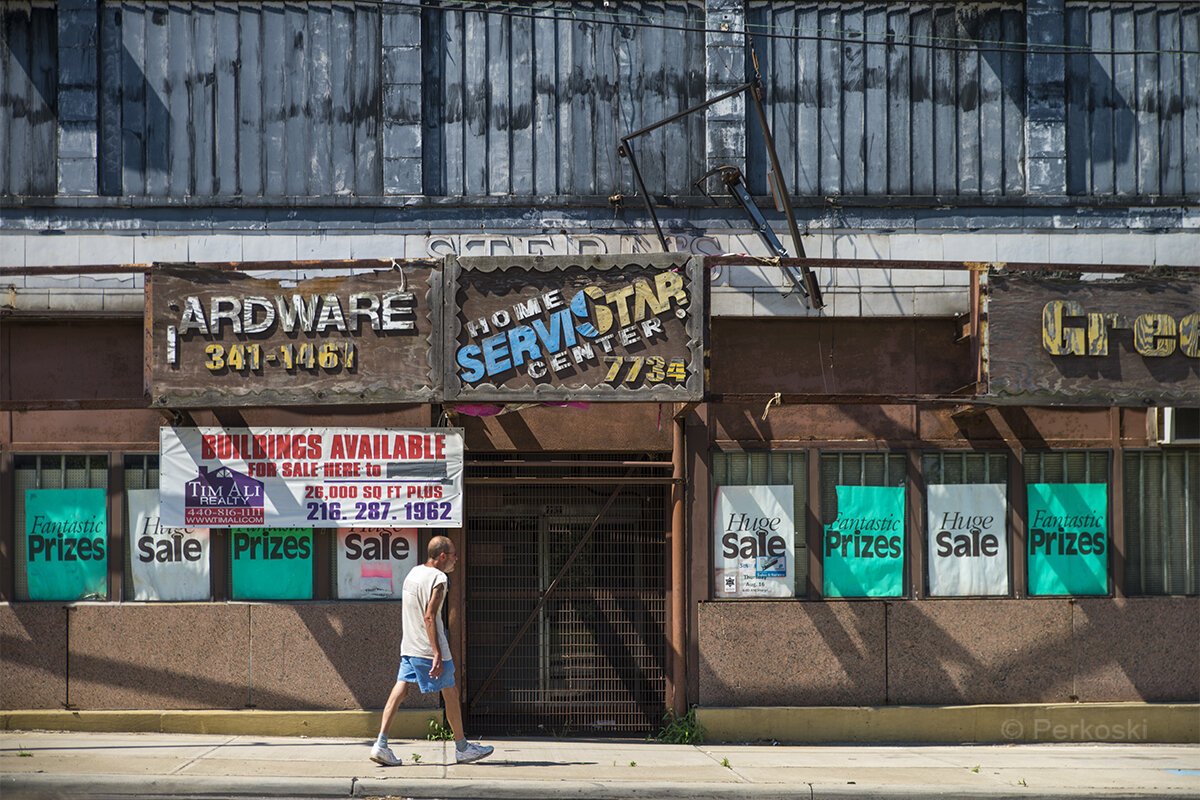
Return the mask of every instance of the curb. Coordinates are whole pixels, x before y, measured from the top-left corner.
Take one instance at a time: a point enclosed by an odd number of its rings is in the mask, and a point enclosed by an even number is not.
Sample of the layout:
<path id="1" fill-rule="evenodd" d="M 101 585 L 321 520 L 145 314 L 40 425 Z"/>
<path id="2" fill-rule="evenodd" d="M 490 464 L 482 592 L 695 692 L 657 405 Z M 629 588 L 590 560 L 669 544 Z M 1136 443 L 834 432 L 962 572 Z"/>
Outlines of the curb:
<path id="1" fill-rule="evenodd" d="M 25 775 L 0 775 L 0 794 L 7 800 L 37 800 L 84 797 L 100 800 L 171 797 L 186 798 L 292 798 L 299 800 L 357 797 L 401 797 L 414 800 L 479 800 L 528 800 L 535 797 L 550 800 L 634 800 L 638 798 L 664 798 L 668 800 L 805 800 L 849 800 L 873 798 L 912 800 L 919 798 L 968 798 L 972 800 L 1073 800 L 1098 797 L 1143 798 L 1182 797 L 1178 790 L 1056 790 L 1049 793 L 1029 789 L 913 786 L 853 786 L 841 784 L 691 784 L 675 782 L 606 783 L 587 781 L 483 781 L 394 779 L 201 777 Z"/>

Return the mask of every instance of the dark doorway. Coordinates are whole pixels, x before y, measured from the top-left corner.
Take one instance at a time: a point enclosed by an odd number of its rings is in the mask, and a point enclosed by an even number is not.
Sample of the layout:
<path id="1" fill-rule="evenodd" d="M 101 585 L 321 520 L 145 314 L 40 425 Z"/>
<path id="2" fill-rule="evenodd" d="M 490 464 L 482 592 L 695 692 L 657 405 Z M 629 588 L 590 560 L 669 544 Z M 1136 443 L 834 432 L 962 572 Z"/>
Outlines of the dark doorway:
<path id="1" fill-rule="evenodd" d="M 665 635 L 669 457 L 640 454 L 553 455 L 477 457 L 467 465 L 466 579 L 467 677 L 464 700 L 469 729 L 483 735 L 645 736 L 659 727 L 664 710 L 667 649 Z M 578 546 L 580 551 L 551 592 L 546 592 Z"/>

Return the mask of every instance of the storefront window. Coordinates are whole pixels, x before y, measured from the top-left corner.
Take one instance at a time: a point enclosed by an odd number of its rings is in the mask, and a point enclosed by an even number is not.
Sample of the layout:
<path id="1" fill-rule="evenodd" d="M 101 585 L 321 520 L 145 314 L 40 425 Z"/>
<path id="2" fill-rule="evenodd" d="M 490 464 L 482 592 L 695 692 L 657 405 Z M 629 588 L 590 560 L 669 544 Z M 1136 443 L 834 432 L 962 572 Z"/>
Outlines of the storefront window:
<path id="1" fill-rule="evenodd" d="M 14 457 L 15 509 L 15 593 L 19 600 L 103 600 L 108 598 L 107 564 L 108 552 L 107 507 L 108 463 L 103 455 L 18 455 Z"/>
<path id="2" fill-rule="evenodd" d="M 906 459 L 903 455 L 879 453 L 826 453 L 821 455 L 820 466 L 822 537 L 823 595 L 827 598 L 852 597 L 902 597 L 905 592 L 904 584 L 906 533 L 905 512 Z"/>
<path id="3" fill-rule="evenodd" d="M 807 461 L 803 452 L 727 452 L 715 451 L 712 458 L 712 474 L 714 489 L 721 487 L 786 487 L 791 493 L 790 519 L 787 523 L 793 531 L 792 544 L 792 563 L 783 565 L 792 577 L 791 593 L 782 596 L 805 596 L 808 576 L 808 555 L 806 533 Z M 737 577 L 722 572 L 712 594 L 717 598 L 747 596 Z M 721 570 L 722 552 L 727 548 L 719 543 L 714 549 L 714 566 Z M 776 564 L 760 571 L 764 573 L 780 572 Z M 779 584 L 778 576 L 772 575 L 764 583 Z M 774 561 L 779 557 L 770 555 L 770 543 L 764 556 Z M 726 591 L 726 579 L 731 581 L 730 591 Z M 774 498 L 782 493 L 768 493 Z M 722 521 L 715 518 L 714 523 L 718 525 Z"/>
<path id="4" fill-rule="evenodd" d="M 1109 454 L 1104 451 L 1069 451 L 1052 453 L 1027 453 L 1024 460 L 1027 498 L 1026 547 L 1028 590 L 1030 596 L 1094 596 L 1109 594 L 1109 562 L 1111 549 L 1111 530 L 1108 505 Z"/>
<path id="5" fill-rule="evenodd" d="M 1126 591 L 1130 594 L 1155 595 L 1200 595 L 1200 447 L 1175 450 L 1126 452 L 1124 458 L 1124 511 L 1126 554 Z"/>
<path id="6" fill-rule="evenodd" d="M 923 473 L 926 485 L 926 537 L 927 595 L 933 597 L 1009 596 L 1009 539 L 1007 521 L 1007 457 L 1001 453 L 936 453 L 923 456 Z"/>
<path id="7" fill-rule="evenodd" d="M 441 531 L 435 530 L 423 536 L 417 528 L 341 528 L 333 531 L 336 549 L 335 557 L 331 561 L 334 592 L 337 599 L 372 600 L 401 600 L 404 580 L 413 567 L 424 562 L 424 545 L 431 536 Z"/>
<path id="8" fill-rule="evenodd" d="M 211 599 L 211 531 L 203 528 L 170 528 L 161 526 L 159 500 L 159 457 L 155 455 L 127 455 L 124 460 L 126 512 L 126 539 L 124 575 L 124 599 L 139 601 L 202 601 Z"/>
<path id="9" fill-rule="evenodd" d="M 314 530 L 310 528 L 233 528 L 229 530 L 232 591 L 232 600 L 308 600 L 313 598 L 315 544 Z"/>

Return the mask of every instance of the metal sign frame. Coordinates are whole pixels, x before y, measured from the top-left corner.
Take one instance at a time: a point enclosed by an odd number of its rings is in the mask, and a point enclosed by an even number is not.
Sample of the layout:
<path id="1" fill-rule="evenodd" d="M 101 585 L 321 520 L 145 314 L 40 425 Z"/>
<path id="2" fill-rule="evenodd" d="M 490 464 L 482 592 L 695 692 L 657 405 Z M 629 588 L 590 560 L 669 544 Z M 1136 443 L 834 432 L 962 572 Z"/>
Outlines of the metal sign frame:
<path id="1" fill-rule="evenodd" d="M 1067 269 L 1036 274 L 992 268 L 986 285 L 981 365 L 986 391 L 976 396 L 979 402 L 998 404 L 1059 404 L 1105 406 L 1196 405 L 1200 401 L 1200 303 L 1200 276 L 1195 271 L 1165 269 L 1129 274 L 1114 278 L 1086 279 L 1083 273 Z"/>
<path id="2" fill-rule="evenodd" d="M 627 255 L 598 256 L 508 257 L 447 257 L 445 269 L 445 307 L 443 315 L 445 326 L 443 362 L 445 370 L 443 384 L 447 402 L 623 401 L 628 402 L 698 402 L 703 399 L 706 365 L 705 361 L 707 272 L 702 257 L 675 254 Z M 628 388 L 603 382 L 572 386 L 539 385 L 509 389 L 486 382 L 470 387 L 459 377 L 455 352 L 464 326 L 460 319 L 459 296 L 463 289 L 463 276 L 468 273 L 502 273 L 512 270 L 546 274 L 573 269 L 602 272 L 621 272 L 632 267 L 660 270 L 675 269 L 682 271 L 687 284 L 688 308 L 683 324 L 687 340 L 684 350 L 688 359 L 688 375 L 681 385 Z"/>
<path id="3" fill-rule="evenodd" d="M 441 270 L 431 263 L 346 262 L 343 269 L 374 269 L 349 275 L 321 276 L 297 281 L 257 277 L 248 271 L 258 268 L 278 269 L 278 265 L 239 264 L 237 271 L 193 264 L 160 264 L 147 271 L 144 334 L 144 367 L 145 389 L 151 408 L 194 408 L 378 403 L 439 403 L 441 396 L 443 314 Z M 240 303 L 249 297 L 313 296 L 313 312 L 331 294 L 352 295 L 357 288 L 373 296 L 377 314 L 385 314 L 386 298 L 375 295 L 393 285 L 393 276 L 401 294 L 411 293 L 413 332 L 402 339 L 385 336 L 353 313 L 345 320 L 350 333 L 321 332 L 319 324 L 310 332 L 287 332 L 273 322 L 257 342 L 254 335 L 233 333 L 222 326 L 220 335 L 194 334 L 210 345 L 253 347 L 254 361 L 245 360 L 236 371 L 258 381 L 219 381 L 214 374 L 226 374 L 231 368 L 209 375 L 204 364 L 188 364 L 172 376 L 172 351 L 177 361 L 185 344 L 184 334 L 167 323 L 183 314 L 185 309 L 167 304 L 193 290 L 198 298 L 222 291 Z M 314 355 L 327 345 L 336 345 L 338 365 L 327 367 Z M 188 355 L 193 362 L 205 357 L 205 348 L 190 343 Z M 415 365 L 411 356 L 424 353 L 425 368 Z M 201 316 L 208 316 L 202 302 L 197 304 Z M 358 362 L 347 365 L 348 354 Z"/>

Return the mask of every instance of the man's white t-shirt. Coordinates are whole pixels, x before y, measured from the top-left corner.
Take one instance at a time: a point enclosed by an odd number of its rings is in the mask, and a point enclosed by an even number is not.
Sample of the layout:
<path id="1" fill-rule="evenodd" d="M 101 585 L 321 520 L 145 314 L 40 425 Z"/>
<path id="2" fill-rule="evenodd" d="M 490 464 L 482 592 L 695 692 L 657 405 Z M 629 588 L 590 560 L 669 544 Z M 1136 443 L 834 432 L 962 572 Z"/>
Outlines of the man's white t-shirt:
<path id="1" fill-rule="evenodd" d="M 440 570 L 424 565 L 418 565 L 410 570 L 403 584 L 402 605 L 402 632 L 401 655 L 433 659 L 434 653 L 431 644 L 428 640 L 424 619 L 424 614 L 435 587 L 448 585 L 447 575 Z M 444 661 L 452 660 L 440 607 L 435 621 L 440 650 Z M 443 607 L 445 603 L 445 588 L 443 594 Z"/>

